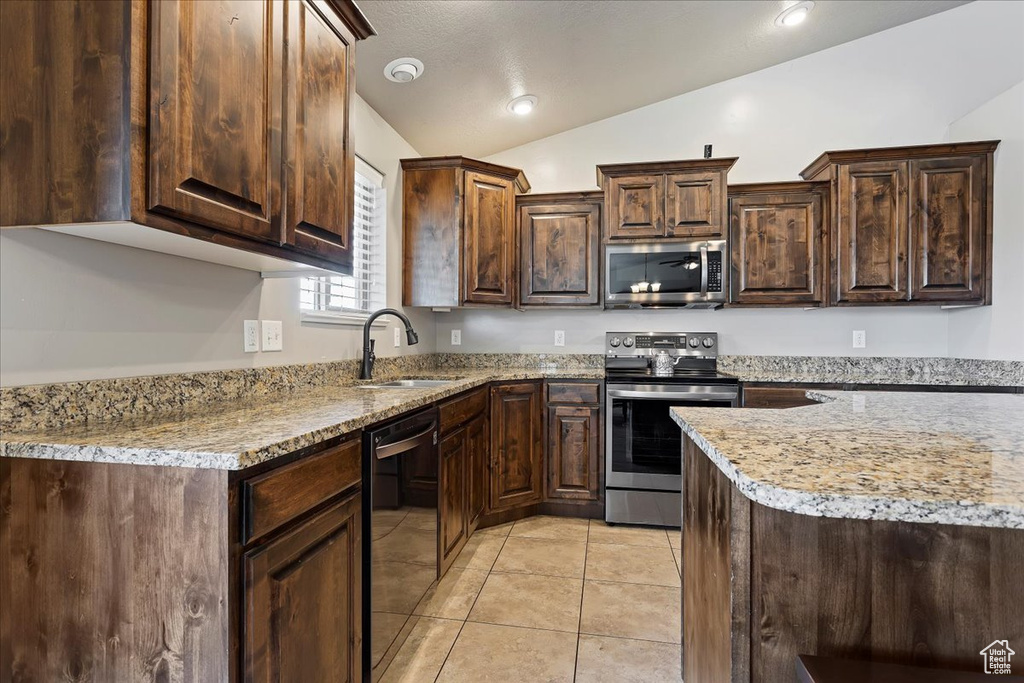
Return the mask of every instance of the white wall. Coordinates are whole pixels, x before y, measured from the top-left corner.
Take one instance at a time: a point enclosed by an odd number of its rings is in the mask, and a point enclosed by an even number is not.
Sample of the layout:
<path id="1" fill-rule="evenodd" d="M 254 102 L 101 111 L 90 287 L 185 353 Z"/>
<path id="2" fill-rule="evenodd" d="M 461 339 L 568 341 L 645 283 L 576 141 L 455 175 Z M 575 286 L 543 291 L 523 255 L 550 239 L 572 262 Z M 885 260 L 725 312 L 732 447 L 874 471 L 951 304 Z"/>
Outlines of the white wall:
<path id="1" fill-rule="evenodd" d="M 361 328 L 305 324 L 298 320 L 298 280 L 261 280 L 258 273 L 38 230 L 5 230 L 0 236 L 0 386 L 212 369 L 238 368 L 358 357 L 361 347 Z M 353 132 L 357 153 L 384 173 L 388 198 L 388 304 L 401 305 L 401 200 L 399 158 L 419 155 L 359 97 L 353 107 Z M 284 352 L 247 354 L 242 351 L 242 320 L 260 318 L 284 321 Z M 388 330 L 375 331 L 379 355 L 432 352 L 435 335 L 432 313 L 416 310 L 410 315 L 422 341 L 418 346 L 395 349 L 390 342 L 394 321 L 388 318 Z"/>
<path id="2" fill-rule="evenodd" d="M 1024 360 L 1024 81 L 1014 86 L 950 125 L 949 140 L 956 141 L 983 139 L 1001 139 L 995 156 L 993 241 L 995 245 L 993 272 L 994 306 L 951 311 L 948 318 L 948 341 L 950 355 L 959 356 Z"/>
<path id="3" fill-rule="evenodd" d="M 740 156 L 729 177 L 733 183 L 799 179 L 798 173 L 824 150 L 940 142 L 946 140 L 949 124 L 1024 78 L 1024 2 L 976 2 L 919 21 L 493 155 L 486 160 L 524 169 L 536 192 L 579 190 L 596 187 L 595 164 L 700 157 L 704 143 L 713 143 L 715 156 Z M 721 332 L 723 353 L 945 356 L 949 350 L 949 327 L 952 314 L 937 308 L 892 308 L 869 309 L 676 311 L 564 313 L 462 311 L 438 315 L 438 350 L 450 350 L 450 328 L 463 329 L 463 350 L 554 351 L 551 341 L 553 329 L 566 329 L 567 349 L 600 353 L 603 331 L 619 328 L 701 329 Z M 996 292 L 996 308 L 1023 306 L 1020 287 Z M 976 353 L 957 346 L 957 354 L 1005 357 L 1005 344 L 993 343 Z M 853 329 L 867 330 L 867 348 L 855 351 L 850 345 Z M 1020 169 L 1000 168 L 1001 182 L 1024 184 Z M 1016 271 L 1024 268 L 1018 256 Z"/>

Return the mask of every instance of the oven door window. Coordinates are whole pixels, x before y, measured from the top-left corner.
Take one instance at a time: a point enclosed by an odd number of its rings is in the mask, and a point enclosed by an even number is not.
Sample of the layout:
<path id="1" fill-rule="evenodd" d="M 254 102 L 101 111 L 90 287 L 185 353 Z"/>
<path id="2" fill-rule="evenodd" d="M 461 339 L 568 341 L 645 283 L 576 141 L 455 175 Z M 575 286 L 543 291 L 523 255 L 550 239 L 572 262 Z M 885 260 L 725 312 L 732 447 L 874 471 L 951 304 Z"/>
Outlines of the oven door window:
<path id="1" fill-rule="evenodd" d="M 612 473 L 680 476 L 681 469 L 682 432 L 678 424 L 671 419 L 670 408 L 684 406 L 709 407 L 731 407 L 731 401 L 688 401 L 677 399 L 660 399 L 616 398 L 610 400 L 612 463 Z"/>
<path id="2" fill-rule="evenodd" d="M 672 251 L 641 253 L 610 253 L 608 259 L 607 287 L 610 294 L 648 293 L 679 294 L 701 293 L 701 256 L 699 251 L 676 250 Z"/>

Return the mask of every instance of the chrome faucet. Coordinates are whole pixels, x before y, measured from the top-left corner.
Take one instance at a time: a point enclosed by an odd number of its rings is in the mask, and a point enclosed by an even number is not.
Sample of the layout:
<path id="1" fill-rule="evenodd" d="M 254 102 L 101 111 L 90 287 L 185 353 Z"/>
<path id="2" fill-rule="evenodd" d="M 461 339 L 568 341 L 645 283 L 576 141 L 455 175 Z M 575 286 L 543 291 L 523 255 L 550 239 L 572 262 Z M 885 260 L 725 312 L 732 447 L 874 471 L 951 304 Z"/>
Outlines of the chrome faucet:
<path id="1" fill-rule="evenodd" d="M 383 315 L 388 314 L 396 316 L 404 323 L 408 345 L 418 344 L 418 336 L 414 330 L 409 319 L 400 311 L 390 308 L 383 308 L 369 315 L 364 323 L 363 338 L 363 352 L 360 379 L 372 379 L 373 364 L 375 360 L 374 341 L 370 339 L 370 328 L 374 320 Z"/>

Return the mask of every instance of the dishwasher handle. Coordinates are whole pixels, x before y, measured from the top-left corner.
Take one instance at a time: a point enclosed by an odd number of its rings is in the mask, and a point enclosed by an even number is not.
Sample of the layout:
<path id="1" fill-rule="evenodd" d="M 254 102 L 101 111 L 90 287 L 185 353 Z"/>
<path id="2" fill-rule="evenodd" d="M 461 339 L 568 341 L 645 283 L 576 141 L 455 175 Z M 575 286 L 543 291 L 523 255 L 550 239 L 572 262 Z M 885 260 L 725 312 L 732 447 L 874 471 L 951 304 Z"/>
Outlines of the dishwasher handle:
<path id="1" fill-rule="evenodd" d="M 424 430 L 414 435 L 397 442 L 383 445 L 375 445 L 374 452 L 377 459 L 381 460 L 407 452 L 424 445 L 433 445 L 437 443 L 436 424 L 432 423 Z"/>

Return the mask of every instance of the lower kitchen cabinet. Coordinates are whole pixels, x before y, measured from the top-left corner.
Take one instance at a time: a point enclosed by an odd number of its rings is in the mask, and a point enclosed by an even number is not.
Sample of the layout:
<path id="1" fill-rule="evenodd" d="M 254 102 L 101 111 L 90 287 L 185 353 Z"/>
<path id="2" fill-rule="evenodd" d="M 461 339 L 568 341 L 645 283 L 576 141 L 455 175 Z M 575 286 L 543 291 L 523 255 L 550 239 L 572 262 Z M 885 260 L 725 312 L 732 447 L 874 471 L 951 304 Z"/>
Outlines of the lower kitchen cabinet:
<path id="1" fill-rule="evenodd" d="M 553 502 L 593 502 L 601 499 L 602 424 L 600 400 L 600 383 L 560 383 L 548 383 L 546 470 L 545 500 Z"/>
<path id="2" fill-rule="evenodd" d="M 490 425 L 487 413 L 483 413 L 469 423 L 466 428 L 469 453 L 468 486 L 467 494 L 468 498 L 467 520 L 470 534 L 477 529 L 480 519 L 486 509 L 488 494 L 490 474 Z"/>
<path id="3" fill-rule="evenodd" d="M 244 560 L 244 681 L 361 681 L 361 520 L 360 496 L 357 492 L 328 508 L 289 532 L 245 555 Z"/>
<path id="4" fill-rule="evenodd" d="M 498 512 L 540 502 L 543 495 L 543 426 L 541 382 L 522 382 L 492 385 L 490 398 L 491 432 L 491 466 L 489 512 Z"/>
<path id="5" fill-rule="evenodd" d="M 439 444 L 439 537 L 440 573 L 444 574 L 468 540 L 468 485 L 470 461 L 468 437 L 466 427 L 460 427 L 442 438 Z"/>

